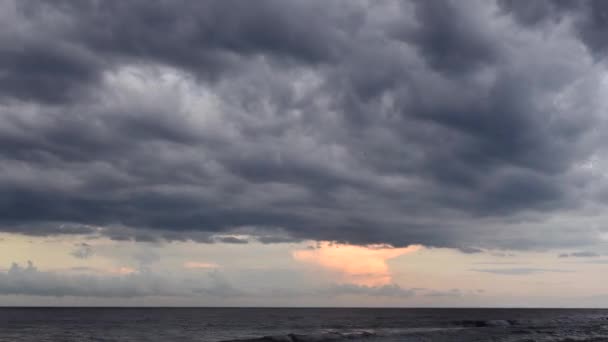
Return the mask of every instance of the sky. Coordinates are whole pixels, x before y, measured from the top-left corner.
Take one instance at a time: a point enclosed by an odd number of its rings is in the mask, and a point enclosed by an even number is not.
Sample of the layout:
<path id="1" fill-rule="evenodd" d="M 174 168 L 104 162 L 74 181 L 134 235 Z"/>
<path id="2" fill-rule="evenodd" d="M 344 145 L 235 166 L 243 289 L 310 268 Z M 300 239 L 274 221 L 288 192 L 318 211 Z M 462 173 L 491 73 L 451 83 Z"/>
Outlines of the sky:
<path id="1" fill-rule="evenodd" d="M 608 301 L 608 166 L 608 2 L 600 0 L 255 0 L 108 0 L 0 0 L 0 305 L 187 306 L 477 306 L 607 307 Z"/>

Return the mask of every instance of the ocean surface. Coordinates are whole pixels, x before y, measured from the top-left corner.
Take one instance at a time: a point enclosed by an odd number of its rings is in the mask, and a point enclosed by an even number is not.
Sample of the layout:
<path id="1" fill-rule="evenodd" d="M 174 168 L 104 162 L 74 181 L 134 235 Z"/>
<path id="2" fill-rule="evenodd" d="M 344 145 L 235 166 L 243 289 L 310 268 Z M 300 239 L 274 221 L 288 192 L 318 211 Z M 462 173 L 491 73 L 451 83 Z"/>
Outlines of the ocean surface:
<path id="1" fill-rule="evenodd" d="M 92 341 L 157 341 L 170 342 L 207 341 L 211 342 L 237 340 L 294 342 L 354 340 L 365 342 L 428 341 L 608 341 L 608 310 L 534 309 L 371 309 L 271 308 L 0 308 L 0 341 L 22 342 L 69 341 L 87 342 Z"/>

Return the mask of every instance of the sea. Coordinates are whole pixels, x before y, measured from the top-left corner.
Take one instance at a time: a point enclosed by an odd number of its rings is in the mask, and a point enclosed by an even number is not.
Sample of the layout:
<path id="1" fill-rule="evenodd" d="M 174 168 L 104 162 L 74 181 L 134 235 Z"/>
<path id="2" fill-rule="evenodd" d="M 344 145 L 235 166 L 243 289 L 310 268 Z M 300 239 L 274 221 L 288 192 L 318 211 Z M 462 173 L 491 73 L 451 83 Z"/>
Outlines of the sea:
<path id="1" fill-rule="evenodd" d="M 543 341 L 608 341 L 608 310 L 586 309 L 426 309 L 328 308 L 0 308 L 0 341 L 25 342 L 153 341 L 175 342 L 202 341 L 208 342 L 231 341 L 289 342 L 359 341 L 366 342 L 427 341 L 518 341 L 522 342 Z"/>

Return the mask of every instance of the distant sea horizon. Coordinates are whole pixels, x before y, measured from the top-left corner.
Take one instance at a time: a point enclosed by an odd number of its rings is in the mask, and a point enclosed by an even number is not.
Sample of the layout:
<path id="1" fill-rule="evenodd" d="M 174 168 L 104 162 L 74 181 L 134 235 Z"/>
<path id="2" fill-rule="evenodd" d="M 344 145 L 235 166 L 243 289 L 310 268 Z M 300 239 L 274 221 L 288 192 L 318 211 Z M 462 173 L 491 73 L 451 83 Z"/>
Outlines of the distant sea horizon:
<path id="1" fill-rule="evenodd" d="M 199 341 L 213 342 L 228 341 L 286 341 L 293 342 L 355 340 L 381 342 L 416 341 L 483 341 L 494 339 L 505 341 L 549 341 L 573 339 L 580 341 L 608 341 L 608 309 L 554 308 L 434 308 L 412 307 L 408 308 L 300 307 L 209 307 L 111 306 L 2 306 L 0 312 L 0 341 L 30 342 L 43 341 L 91 342 L 96 341 L 149 341 L 178 342 Z"/>

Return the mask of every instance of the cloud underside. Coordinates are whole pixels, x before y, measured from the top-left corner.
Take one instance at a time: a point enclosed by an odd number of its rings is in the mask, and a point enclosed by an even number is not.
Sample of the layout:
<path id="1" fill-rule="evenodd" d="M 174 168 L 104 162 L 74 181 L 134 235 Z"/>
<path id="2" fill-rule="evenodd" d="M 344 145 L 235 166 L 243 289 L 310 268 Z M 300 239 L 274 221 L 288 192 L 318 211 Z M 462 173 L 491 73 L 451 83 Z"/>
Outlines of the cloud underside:
<path id="1" fill-rule="evenodd" d="M 594 14 L 608 3 L 586 0 L 570 6 L 561 1 L 495 1 L 223 1 L 55 1 L 3 0 L 0 4 L 0 230 L 25 234 L 101 234 L 117 239 L 247 242 L 230 236 L 250 236 L 267 243 L 310 239 L 357 244 L 426 245 L 461 249 L 570 247 L 594 244 L 602 233 L 602 222 L 587 225 L 573 219 L 588 216 L 590 208 L 603 209 L 607 191 L 602 168 L 605 158 L 603 84 L 606 22 Z"/>

